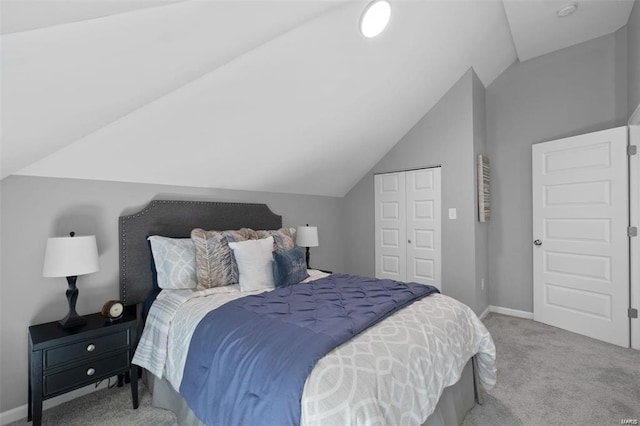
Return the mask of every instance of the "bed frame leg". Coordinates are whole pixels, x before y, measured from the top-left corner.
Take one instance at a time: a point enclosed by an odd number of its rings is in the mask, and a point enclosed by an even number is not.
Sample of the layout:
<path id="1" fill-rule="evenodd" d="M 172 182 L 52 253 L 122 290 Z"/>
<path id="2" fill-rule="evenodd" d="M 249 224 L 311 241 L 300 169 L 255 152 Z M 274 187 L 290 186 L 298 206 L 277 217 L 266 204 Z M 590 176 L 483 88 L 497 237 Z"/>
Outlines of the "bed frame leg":
<path id="1" fill-rule="evenodd" d="M 479 377 L 476 354 L 472 358 L 473 375 L 474 389 L 474 395 L 476 403 L 480 405 L 484 405 L 484 396 L 483 396 L 479 381 Z"/>

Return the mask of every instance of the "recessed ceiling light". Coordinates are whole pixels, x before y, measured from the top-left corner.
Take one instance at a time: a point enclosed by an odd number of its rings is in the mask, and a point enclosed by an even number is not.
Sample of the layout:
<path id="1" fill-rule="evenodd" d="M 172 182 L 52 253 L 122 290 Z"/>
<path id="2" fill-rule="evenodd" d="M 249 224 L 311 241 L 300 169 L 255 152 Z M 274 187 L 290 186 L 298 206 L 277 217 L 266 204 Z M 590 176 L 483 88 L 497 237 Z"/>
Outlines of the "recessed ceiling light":
<path id="1" fill-rule="evenodd" d="M 574 2 L 567 5 L 559 9 L 556 13 L 558 17 L 562 18 L 567 17 L 572 15 L 577 11 L 578 7 L 578 3 Z"/>
<path id="2" fill-rule="evenodd" d="M 381 33 L 384 30 L 388 23 L 390 18 L 391 8 L 389 2 L 385 0 L 381 0 L 377 1 L 374 1 L 368 5 L 362 15 L 360 23 L 360 30 L 363 35 L 368 38 L 374 37 Z"/>

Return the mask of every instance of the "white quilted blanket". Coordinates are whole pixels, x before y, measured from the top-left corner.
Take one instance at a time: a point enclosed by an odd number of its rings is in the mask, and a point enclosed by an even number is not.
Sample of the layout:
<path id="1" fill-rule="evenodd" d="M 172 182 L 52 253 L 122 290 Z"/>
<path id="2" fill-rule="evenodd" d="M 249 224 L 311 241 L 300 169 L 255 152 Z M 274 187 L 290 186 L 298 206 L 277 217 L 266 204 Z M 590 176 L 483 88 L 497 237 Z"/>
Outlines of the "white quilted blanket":
<path id="1" fill-rule="evenodd" d="M 495 385 L 495 346 L 488 331 L 469 307 L 451 298 L 438 293 L 420 300 L 401 310 L 333 350 L 320 360 L 307 379 L 301 403 L 303 425 L 407 425 L 423 423 L 435 408 L 444 388 L 458 381 L 465 365 L 471 356 L 478 354 L 480 384 L 489 389 Z M 133 361 L 158 376 L 165 376 L 175 389 L 179 389 L 191 337 L 199 321 L 209 311 L 233 299 L 258 292 L 242 293 L 233 285 L 223 292 L 209 293 L 186 291 L 162 295 L 151 308 L 145 329 Z"/>

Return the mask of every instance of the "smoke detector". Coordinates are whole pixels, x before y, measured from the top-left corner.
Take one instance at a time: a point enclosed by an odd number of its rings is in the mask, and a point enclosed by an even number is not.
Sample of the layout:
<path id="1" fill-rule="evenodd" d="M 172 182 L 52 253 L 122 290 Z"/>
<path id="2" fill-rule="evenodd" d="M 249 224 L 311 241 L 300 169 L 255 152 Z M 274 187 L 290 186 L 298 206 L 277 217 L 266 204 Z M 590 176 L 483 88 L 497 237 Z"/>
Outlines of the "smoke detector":
<path id="1" fill-rule="evenodd" d="M 562 18 L 568 17 L 572 15 L 576 12 L 578 8 L 578 4 L 577 2 L 573 2 L 573 3 L 568 4 L 559 9 L 558 9 L 556 13 L 557 17 Z"/>

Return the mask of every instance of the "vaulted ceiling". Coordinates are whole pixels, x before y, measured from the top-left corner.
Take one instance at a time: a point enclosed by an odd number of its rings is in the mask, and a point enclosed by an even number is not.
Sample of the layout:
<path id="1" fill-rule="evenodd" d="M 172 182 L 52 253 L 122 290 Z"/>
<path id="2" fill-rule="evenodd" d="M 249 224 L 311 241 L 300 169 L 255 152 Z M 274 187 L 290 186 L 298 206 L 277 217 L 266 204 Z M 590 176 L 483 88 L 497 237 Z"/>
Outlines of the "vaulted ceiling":
<path id="1" fill-rule="evenodd" d="M 582 24 L 559 30 L 555 11 L 563 1 L 470 1 L 392 0 L 392 17 L 388 28 L 378 38 L 366 39 L 358 31 L 359 18 L 368 1 L 294 0 L 219 1 L 215 0 L 2 0 L 2 157 L 0 166 L 3 178 L 12 174 L 343 196 L 438 100 L 470 66 L 487 86 L 519 56 L 522 60 L 617 30 L 626 23 L 634 0 L 603 0 L 606 9 L 580 6 Z M 532 33 L 534 25 L 546 25 L 563 36 Z"/>

